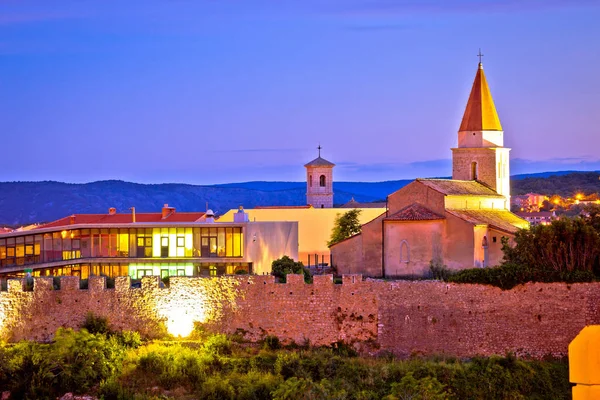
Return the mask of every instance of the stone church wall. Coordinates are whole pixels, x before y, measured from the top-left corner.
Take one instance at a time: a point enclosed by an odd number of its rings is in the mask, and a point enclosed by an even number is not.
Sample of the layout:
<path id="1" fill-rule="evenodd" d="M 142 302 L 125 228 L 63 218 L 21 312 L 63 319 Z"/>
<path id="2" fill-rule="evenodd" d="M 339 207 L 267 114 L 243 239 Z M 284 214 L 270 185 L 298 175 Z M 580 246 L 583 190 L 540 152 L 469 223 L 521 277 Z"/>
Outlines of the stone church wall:
<path id="1" fill-rule="evenodd" d="M 0 339 L 14 341 L 23 339 L 50 340 L 58 327 L 80 327 L 88 312 L 107 317 L 113 329 L 138 330 L 147 337 L 157 337 L 167 331 L 187 335 L 192 328 L 194 321 L 200 321 L 208 331 L 243 334 L 248 340 L 258 340 L 267 335 L 275 335 L 284 341 L 309 342 L 315 345 L 327 345 L 339 340 L 347 341 L 368 352 L 388 351 L 403 356 L 414 354 L 446 354 L 460 356 L 503 354 L 508 351 L 535 357 L 566 355 L 568 344 L 585 325 L 600 323 L 600 284 L 526 284 L 509 291 L 481 285 L 460 285 L 429 281 L 363 281 L 359 275 L 344 276 L 342 285 L 334 284 L 330 276 L 316 276 L 313 284 L 304 284 L 301 276 L 290 276 L 286 284 L 275 283 L 272 276 L 243 276 L 212 278 L 173 277 L 169 288 L 160 288 L 158 277 L 144 277 L 141 288 L 130 288 L 128 277 L 116 278 L 115 289 L 104 289 L 104 278 L 89 279 L 89 289 L 80 290 L 78 277 L 62 278 L 60 290 L 52 290 L 52 278 L 35 278 L 34 291 L 23 291 L 21 280 L 10 280 L 8 292 L 0 292 Z"/>

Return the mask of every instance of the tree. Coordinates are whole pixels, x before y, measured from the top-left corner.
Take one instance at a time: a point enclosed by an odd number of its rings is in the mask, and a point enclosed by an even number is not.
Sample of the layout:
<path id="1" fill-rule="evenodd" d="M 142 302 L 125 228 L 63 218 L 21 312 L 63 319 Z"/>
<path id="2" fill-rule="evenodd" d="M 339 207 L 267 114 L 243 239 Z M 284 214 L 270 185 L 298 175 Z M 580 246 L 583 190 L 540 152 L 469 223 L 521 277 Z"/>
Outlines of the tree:
<path id="1" fill-rule="evenodd" d="M 271 274 L 278 278 L 280 282 L 285 283 L 286 281 L 286 276 L 289 274 L 303 274 L 305 282 L 310 282 L 311 277 L 310 272 L 304 267 L 302 262 L 297 262 L 292 259 L 285 254 L 283 257 L 272 262 L 272 270 Z"/>
<path id="2" fill-rule="evenodd" d="M 361 225 L 358 218 L 360 214 L 361 210 L 356 209 L 352 209 L 343 214 L 337 214 L 332 231 L 330 239 L 326 245 L 331 246 L 349 237 L 361 232 Z"/>

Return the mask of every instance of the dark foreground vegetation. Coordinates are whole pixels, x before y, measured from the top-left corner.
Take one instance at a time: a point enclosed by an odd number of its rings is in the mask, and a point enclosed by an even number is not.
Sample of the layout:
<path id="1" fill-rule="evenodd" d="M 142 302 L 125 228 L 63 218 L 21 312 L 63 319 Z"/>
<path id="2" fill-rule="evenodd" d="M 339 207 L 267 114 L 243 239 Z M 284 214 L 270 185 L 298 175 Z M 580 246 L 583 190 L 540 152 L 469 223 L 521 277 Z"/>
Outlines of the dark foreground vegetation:
<path id="1" fill-rule="evenodd" d="M 294 345 L 282 346 L 276 337 L 268 337 L 260 344 L 244 343 L 235 336 L 195 334 L 195 340 L 177 341 L 142 342 L 135 332 L 110 333 L 104 320 L 91 317 L 86 323 L 87 328 L 79 331 L 60 329 L 51 344 L 24 342 L 13 345 L 0 345 L 0 388 L 11 393 L 11 399 L 53 399 L 68 392 L 93 395 L 105 399 L 309 399 L 525 399 L 569 399 L 568 367 L 566 361 L 524 361 L 511 356 L 461 360 L 453 358 L 415 358 L 407 360 L 397 360 L 388 355 L 366 358 L 358 357 L 351 348 L 343 344 L 321 348 Z"/>
<path id="2" fill-rule="evenodd" d="M 527 230 L 520 230 L 515 237 L 515 245 L 512 246 L 503 238 L 504 262 L 499 266 L 491 268 L 478 268 L 468 269 L 452 274 L 443 267 L 432 265 L 433 277 L 457 283 L 474 283 L 494 285 L 504 289 L 509 289 L 519 284 L 530 282 L 565 282 L 570 283 L 600 281 L 600 215 L 596 209 L 587 216 L 572 218 L 563 218 L 554 221 L 549 225 L 539 225 Z"/>

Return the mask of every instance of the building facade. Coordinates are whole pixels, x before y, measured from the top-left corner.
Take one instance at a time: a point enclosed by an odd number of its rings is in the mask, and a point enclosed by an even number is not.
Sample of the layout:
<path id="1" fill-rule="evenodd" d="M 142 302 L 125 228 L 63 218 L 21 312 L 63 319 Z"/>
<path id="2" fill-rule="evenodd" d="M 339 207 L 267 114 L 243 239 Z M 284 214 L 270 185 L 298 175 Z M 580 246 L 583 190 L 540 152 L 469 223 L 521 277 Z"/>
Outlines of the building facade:
<path id="1" fill-rule="evenodd" d="M 243 210 L 231 223 L 216 222 L 210 213 L 177 213 L 175 209 L 166 205 L 161 213 L 119 214 L 112 208 L 108 214 L 83 214 L 73 215 L 28 231 L 0 234 L 0 277 L 22 276 L 28 273 L 34 276 L 76 275 L 84 279 L 91 275 L 104 275 L 110 277 L 128 275 L 136 280 L 146 275 L 171 276 L 211 276 L 240 273 L 270 274 L 272 261 L 283 256 L 298 257 L 298 225 L 296 221 L 262 222 L 250 222 Z"/>
<path id="2" fill-rule="evenodd" d="M 509 149 L 503 147 L 503 132 L 484 73 L 480 62 L 458 134 L 458 147 L 452 149 L 453 165 L 452 179 L 418 179 L 387 197 L 388 208 L 385 213 L 362 226 L 362 232 L 332 246 L 331 251 L 334 265 L 341 274 L 359 273 L 377 277 L 427 276 L 432 265 L 444 265 L 451 269 L 494 266 L 502 260 L 502 238 L 512 239 L 517 230 L 529 227 L 529 223 L 510 212 Z"/>
<path id="3" fill-rule="evenodd" d="M 374 208 L 350 207 L 346 208 L 317 208 L 310 206 L 288 206 L 258 207 L 245 210 L 251 221 L 298 221 L 298 259 L 306 266 L 330 266 L 330 251 L 327 245 L 337 216 L 355 208 L 361 211 L 358 217 L 361 224 L 367 223 L 386 211 L 385 202 Z M 232 209 L 219 218 L 219 221 L 232 222 L 238 210 Z"/>

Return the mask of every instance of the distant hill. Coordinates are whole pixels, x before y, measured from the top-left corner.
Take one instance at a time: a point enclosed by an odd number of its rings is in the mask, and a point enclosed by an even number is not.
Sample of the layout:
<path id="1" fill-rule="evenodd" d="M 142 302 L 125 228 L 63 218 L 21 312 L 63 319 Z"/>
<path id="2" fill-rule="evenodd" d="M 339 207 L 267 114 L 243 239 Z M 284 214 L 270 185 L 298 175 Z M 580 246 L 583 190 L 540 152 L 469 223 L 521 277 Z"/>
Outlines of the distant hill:
<path id="1" fill-rule="evenodd" d="M 129 212 L 130 206 L 135 206 L 137 212 L 157 212 L 166 202 L 180 211 L 204 211 L 207 205 L 217 213 L 223 213 L 242 204 L 246 208 L 269 205 L 303 205 L 306 201 L 306 191 L 305 184 L 301 182 L 252 182 L 205 186 L 181 184 L 139 184 L 115 180 L 79 184 L 71 184 L 51 181 L 35 182 L 8 182 L 0 183 L 0 225 L 18 226 L 38 222 L 47 222 L 76 213 L 105 213 L 111 207 L 115 207 L 120 212 Z M 409 180 L 374 183 L 342 182 L 334 183 L 334 203 L 342 204 L 354 199 L 360 202 L 370 202 L 385 198 L 389 194 L 410 182 Z"/>
<path id="2" fill-rule="evenodd" d="M 157 212 L 166 202 L 180 211 L 204 211 L 207 205 L 214 211 L 221 214 L 240 205 L 249 208 L 268 205 L 305 205 L 305 182 L 249 182 L 212 185 L 162 184 L 139 184 L 115 180 L 81 184 L 71 184 L 51 181 L 35 182 L 0 182 L 0 225 L 18 226 L 38 222 L 46 222 L 76 213 L 105 213 L 111 207 L 116 207 L 119 212 L 129 212 L 130 206 L 135 206 L 137 212 Z M 522 194 L 530 192 L 568 196 L 578 192 L 589 193 L 600 192 L 599 172 L 582 172 L 560 171 L 512 176 L 512 194 Z M 334 204 L 343 204 L 353 198 L 361 203 L 385 200 L 386 196 L 407 185 L 412 180 L 399 180 L 379 182 L 334 182 Z"/>
<path id="3" fill-rule="evenodd" d="M 512 194 L 517 195 L 529 193 L 538 193 L 550 196 L 556 194 L 565 197 L 571 197 L 578 193 L 582 193 L 586 195 L 594 193 L 600 193 L 600 174 L 598 171 L 594 172 L 579 172 L 568 171 L 564 172 L 559 172 L 536 174 L 531 174 L 532 176 L 519 179 L 512 181 Z"/>

